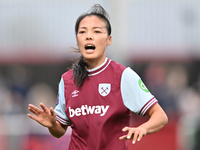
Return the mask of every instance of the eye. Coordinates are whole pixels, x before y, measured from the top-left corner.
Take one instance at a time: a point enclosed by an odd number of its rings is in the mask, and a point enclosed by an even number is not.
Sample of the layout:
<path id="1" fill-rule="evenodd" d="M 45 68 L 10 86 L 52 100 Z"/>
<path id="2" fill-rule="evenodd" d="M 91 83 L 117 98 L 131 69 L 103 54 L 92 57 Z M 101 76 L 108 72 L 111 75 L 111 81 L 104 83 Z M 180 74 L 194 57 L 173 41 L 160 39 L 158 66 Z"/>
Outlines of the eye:
<path id="1" fill-rule="evenodd" d="M 85 31 L 80 31 L 77 33 L 81 34 L 85 33 Z"/>
<path id="2" fill-rule="evenodd" d="M 93 32 L 95 33 L 100 33 L 102 32 L 97 30 L 95 31 Z"/>

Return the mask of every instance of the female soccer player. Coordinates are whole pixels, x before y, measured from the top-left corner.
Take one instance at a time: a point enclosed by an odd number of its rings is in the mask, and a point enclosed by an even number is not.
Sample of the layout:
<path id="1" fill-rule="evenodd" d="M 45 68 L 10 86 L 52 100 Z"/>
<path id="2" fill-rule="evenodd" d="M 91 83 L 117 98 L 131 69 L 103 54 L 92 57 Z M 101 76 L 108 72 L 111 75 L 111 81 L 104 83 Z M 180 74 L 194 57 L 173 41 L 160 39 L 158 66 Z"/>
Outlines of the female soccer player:
<path id="1" fill-rule="evenodd" d="M 63 74 L 59 84 L 58 97 L 57 103 L 55 109 L 52 108 L 48 109 L 44 104 L 40 104 L 42 110 L 29 103 L 29 111 L 35 115 L 28 114 L 29 117 L 44 126 L 47 127 L 52 135 L 58 138 L 64 135 L 69 125 L 72 129 L 71 139 L 69 147 L 69 150 L 123 150 L 128 150 L 128 140 L 132 140 L 133 144 L 147 134 L 156 132 L 162 128 L 168 121 L 166 114 L 157 102 L 156 98 L 151 94 L 137 74 L 131 69 L 123 66 L 111 60 L 105 56 L 107 46 L 111 44 L 111 28 L 106 11 L 99 5 L 94 5 L 90 11 L 80 16 L 77 20 L 75 27 L 77 45 L 81 55 L 78 62 L 73 65 L 72 69 Z M 147 115 L 149 116 L 149 120 L 137 127 L 129 127 L 131 111 L 142 116 Z"/>

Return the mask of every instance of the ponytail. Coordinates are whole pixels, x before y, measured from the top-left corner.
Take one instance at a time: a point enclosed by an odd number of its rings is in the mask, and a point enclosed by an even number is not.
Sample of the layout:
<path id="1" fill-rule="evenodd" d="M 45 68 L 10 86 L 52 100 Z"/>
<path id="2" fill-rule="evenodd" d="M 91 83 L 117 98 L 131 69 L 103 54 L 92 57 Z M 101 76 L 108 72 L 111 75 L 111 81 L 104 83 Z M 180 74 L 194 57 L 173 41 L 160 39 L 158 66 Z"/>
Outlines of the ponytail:
<path id="1" fill-rule="evenodd" d="M 84 79 L 87 78 L 87 79 L 89 78 L 88 75 L 89 74 L 87 70 L 86 71 L 86 67 L 90 67 L 88 65 L 84 60 L 83 56 L 80 56 L 78 60 L 79 61 L 72 65 L 73 70 L 74 82 L 75 82 L 77 87 L 81 87 L 83 84 Z"/>

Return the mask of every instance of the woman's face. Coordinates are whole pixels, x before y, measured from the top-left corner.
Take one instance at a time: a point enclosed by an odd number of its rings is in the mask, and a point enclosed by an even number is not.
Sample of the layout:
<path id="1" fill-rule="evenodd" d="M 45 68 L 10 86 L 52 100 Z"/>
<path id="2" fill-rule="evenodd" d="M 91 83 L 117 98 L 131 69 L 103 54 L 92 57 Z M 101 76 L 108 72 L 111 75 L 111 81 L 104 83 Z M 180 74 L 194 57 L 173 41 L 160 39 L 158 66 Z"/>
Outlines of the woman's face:
<path id="1" fill-rule="evenodd" d="M 78 46 L 81 53 L 86 60 L 89 64 L 90 66 L 90 63 L 96 64 L 96 66 L 93 66 L 93 68 L 98 66 L 99 65 L 104 62 L 105 58 L 105 52 L 106 46 L 111 44 L 111 36 L 109 36 L 107 31 L 106 24 L 103 20 L 98 17 L 94 15 L 90 16 L 88 16 L 81 20 L 80 24 L 79 25 L 77 36 L 77 46 Z"/>

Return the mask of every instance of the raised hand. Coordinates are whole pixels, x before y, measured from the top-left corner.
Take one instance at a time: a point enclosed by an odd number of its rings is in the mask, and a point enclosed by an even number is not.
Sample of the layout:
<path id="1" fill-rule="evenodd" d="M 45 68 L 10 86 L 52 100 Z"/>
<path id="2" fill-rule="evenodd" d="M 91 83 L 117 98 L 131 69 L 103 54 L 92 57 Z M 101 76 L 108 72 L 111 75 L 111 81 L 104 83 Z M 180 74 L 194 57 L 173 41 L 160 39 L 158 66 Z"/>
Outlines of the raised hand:
<path id="1" fill-rule="evenodd" d="M 141 127 L 133 128 L 135 127 L 126 127 L 121 130 L 124 132 L 128 132 L 127 135 L 124 135 L 119 138 L 121 140 L 132 140 L 132 144 L 135 144 L 136 141 L 140 141 L 144 135 L 145 136 L 147 133 L 147 132 L 145 128 Z"/>
<path id="2" fill-rule="evenodd" d="M 49 128 L 53 126 L 55 123 L 56 125 L 56 114 L 53 109 L 52 106 L 49 110 L 43 103 L 40 103 L 40 107 L 41 105 L 42 110 L 35 106 L 31 104 L 29 104 L 29 108 L 28 106 L 29 111 L 33 113 L 35 115 L 29 114 L 27 115 L 32 119 L 36 121 L 42 125 Z"/>

